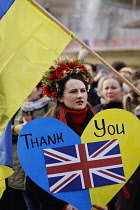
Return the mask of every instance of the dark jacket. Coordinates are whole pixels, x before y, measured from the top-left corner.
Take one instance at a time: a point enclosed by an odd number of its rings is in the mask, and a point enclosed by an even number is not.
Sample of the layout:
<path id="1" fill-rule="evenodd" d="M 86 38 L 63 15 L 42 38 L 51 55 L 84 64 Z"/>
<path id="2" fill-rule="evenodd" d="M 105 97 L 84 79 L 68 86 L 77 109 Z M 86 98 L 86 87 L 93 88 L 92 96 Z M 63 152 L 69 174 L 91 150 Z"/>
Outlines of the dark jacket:
<path id="1" fill-rule="evenodd" d="M 139 210 L 140 208 L 140 166 L 139 166 L 132 176 L 130 178 L 125 185 L 128 191 L 130 196 L 127 198 L 126 199 L 125 195 L 123 191 L 123 188 L 119 191 L 117 197 L 117 201 L 115 205 L 116 210 L 126 210 L 124 209 L 131 210 Z"/>
<path id="2" fill-rule="evenodd" d="M 55 197 L 46 191 L 44 190 L 31 180 L 32 179 L 27 178 L 27 185 L 28 189 L 32 192 L 33 196 L 35 197 L 39 204 L 39 209 L 37 210 L 62 210 L 67 204 L 68 203 L 64 201 Z"/>
<path id="3" fill-rule="evenodd" d="M 123 109 L 123 105 L 122 102 L 111 102 L 113 103 L 103 104 L 99 104 L 95 106 L 94 107 L 95 112 L 97 113 L 103 110 L 114 108 Z"/>
<path id="4" fill-rule="evenodd" d="M 90 85 L 90 89 L 88 93 L 88 100 L 90 104 L 94 107 L 96 105 L 100 103 L 100 98 L 97 94 L 97 92 L 95 88 L 97 87 L 98 82 L 95 82 L 94 79 Z"/>

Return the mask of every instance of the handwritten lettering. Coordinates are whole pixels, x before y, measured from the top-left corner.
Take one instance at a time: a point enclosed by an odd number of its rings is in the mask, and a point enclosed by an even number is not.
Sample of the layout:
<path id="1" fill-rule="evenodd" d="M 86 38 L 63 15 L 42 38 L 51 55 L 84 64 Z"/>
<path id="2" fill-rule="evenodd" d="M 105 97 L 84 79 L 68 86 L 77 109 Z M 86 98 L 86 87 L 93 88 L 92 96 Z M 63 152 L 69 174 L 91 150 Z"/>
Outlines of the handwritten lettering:
<path id="1" fill-rule="evenodd" d="M 53 136 L 47 135 L 45 138 L 44 136 L 32 138 L 32 134 L 31 133 L 27 134 L 20 135 L 20 137 L 24 137 L 25 143 L 26 143 L 26 147 L 27 149 L 32 148 L 39 147 L 43 145 L 48 145 L 60 143 L 65 141 L 64 140 L 62 136 L 62 131 L 61 133 L 57 133 L 52 135 Z"/>
<path id="2" fill-rule="evenodd" d="M 112 135 L 117 134 L 125 134 L 124 124 L 123 123 L 121 124 L 110 125 L 106 125 L 105 121 L 103 118 L 100 124 L 98 124 L 100 123 L 96 121 L 98 120 L 94 120 L 94 123 L 95 127 L 97 130 L 98 131 L 94 132 L 94 135 L 97 137 L 101 137 L 105 135 L 106 134 Z"/>

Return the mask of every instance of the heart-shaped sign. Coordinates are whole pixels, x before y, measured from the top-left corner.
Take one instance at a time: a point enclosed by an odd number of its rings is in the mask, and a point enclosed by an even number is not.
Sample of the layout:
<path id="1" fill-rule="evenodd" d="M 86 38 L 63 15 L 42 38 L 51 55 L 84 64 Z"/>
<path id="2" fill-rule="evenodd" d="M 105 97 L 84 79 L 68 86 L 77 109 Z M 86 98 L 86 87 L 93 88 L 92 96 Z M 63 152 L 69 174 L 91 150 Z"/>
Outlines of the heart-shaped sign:
<path id="1" fill-rule="evenodd" d="M 101 141 L 113 139 L 118 139 L 120 147 L 123 165 L 126 182 L 128 180 L 140 164 L 140 146 L 139 142 L 140 132 L 140 122 L 138 118 L 136 116 L 129 112 L 124 110 L 118 109 L 109 109 L 98 113 L 90 122 L 83 133 L 81 138 L 82 143 Z M 107 186 L 94 188 L 90 189 L 90 195 L 92 203 L 102 205 L 100 206 L 105 206 L 117 192 L 121 189 L 124 184 L 116 184 L 114 185 L 109 185 Z"/>
<path id="2" fill-rule="evenodd" d="M 49 184 L 46 169 L 44 158 L 43 149 L 56 148 L 60 148 L 66 146 L 78 144 L 83 143 L 107 141 L 109 140 L 118 139 L 120 147 L 121 154 L 125 177 L 126 182 L 129 179 L 138 166 L 140 162 L 139 150 L 140 150 L 139 140 L 140 132 L 140 124 L 138 118 L 129 112 L 119 109 L 111 109 L 100 112 L 94 116 L 86 128 L 81 138 L 66 125 L 60 121 L 52 118 L 41 118 L 31 121 L 24 126 L 19 136 L 18 143 L 18 152 L 20 161 L 23 168 L 29 177 L 41 187 L 46 191 L 50 192 Z M 105 206 L 108 202 L 119 190 L 124 184 L 114 184 L 100 187 L 96 187 L 88 189 L 71 191 L 67 192 L 54 193 L 53 195 L 70 203 L 76 207 L 81 210 L 90 209 L 91 203 L 95 203 L 100 205 Z"/>
<path id="3" fill-rule="evenodd" d="M 57 119 L 51 118 L 38 118 L 27 123 L 23 128 L 20 133 L 18 140 L 18 155 L 22 166 L 27 175 L 37 184 L 42 188 L 48 192 L 50 192 L 45 163 L 43 149 L 61 147 L 70 145 L 81 144 L 80 137 L 70 128 L 65 124 Z M 89 190 L 85 189 L 86 190 L 81 190 L 65 192 L 57 193 L 53 194 L 54 196 L 63 200 L 73 205 L 82 210 L 90 209 L 91 205 Z M 80 201 L 78 205 L 77 201 Z"/>

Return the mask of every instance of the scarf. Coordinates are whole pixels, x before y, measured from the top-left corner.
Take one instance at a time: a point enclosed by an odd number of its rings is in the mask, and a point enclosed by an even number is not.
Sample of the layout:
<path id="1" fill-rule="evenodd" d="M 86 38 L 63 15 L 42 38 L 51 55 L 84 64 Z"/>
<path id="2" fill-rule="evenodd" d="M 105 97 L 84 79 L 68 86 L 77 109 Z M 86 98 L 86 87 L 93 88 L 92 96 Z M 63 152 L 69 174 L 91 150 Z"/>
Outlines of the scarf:
<path id="1" fill-rule="evenodd" d="M 28 101 L 26 101 L 22 104 L 21 109 L 26 112 L 30 111 L 34 111 L 35 109 L 39 109 L 43 107 L 50 102 L 50 99 L 48 98 L 41 98 L 35 101 L 26 102 Z"/>
<path id="2" fill-rule="evenodd" d="M 87 113 L 88 109 L 87 105 L 83 110 L 78 111 L 80 110 L 71 110 L 65 107 L 66 106 L 61 106 L 60 110 L 60 114 L 58 118 L 56 119 L 58 119 L 69 126 L 80 135 L 82 134 L 84 127 L 84 123 Z M 94 110 L 92 108 L 91 111 L 95 114 Z"/>

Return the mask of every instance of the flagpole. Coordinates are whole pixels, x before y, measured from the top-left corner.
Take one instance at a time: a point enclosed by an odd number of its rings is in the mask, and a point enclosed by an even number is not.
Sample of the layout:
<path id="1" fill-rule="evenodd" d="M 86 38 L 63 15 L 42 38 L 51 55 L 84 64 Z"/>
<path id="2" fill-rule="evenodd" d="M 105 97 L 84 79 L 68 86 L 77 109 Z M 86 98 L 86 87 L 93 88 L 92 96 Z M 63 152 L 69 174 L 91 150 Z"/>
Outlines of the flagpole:
<path id="1" fill-rule="evenodd" d="M 117 71 L 108 63 L 94 51 L 87 45 L 77 37 L 67 28 L 59 21 L 47 11 L 41 6 L 36 2 L 33 0 L 29 0 L 31 3 L 39 9 L 48 17 L 54 22 L 60 26 L 67 34 L 71 36 L 73 35 L 74 39 L 82 46 L 90 52 L 90 54 L 91 54 L 99 60 L 109 69 L 115 74 L 125 83 L 133 90 L 139 95 L 140 95 L 140 91 L 131 83 L 125 78 L 120 75 L 118 71 Z"/>

